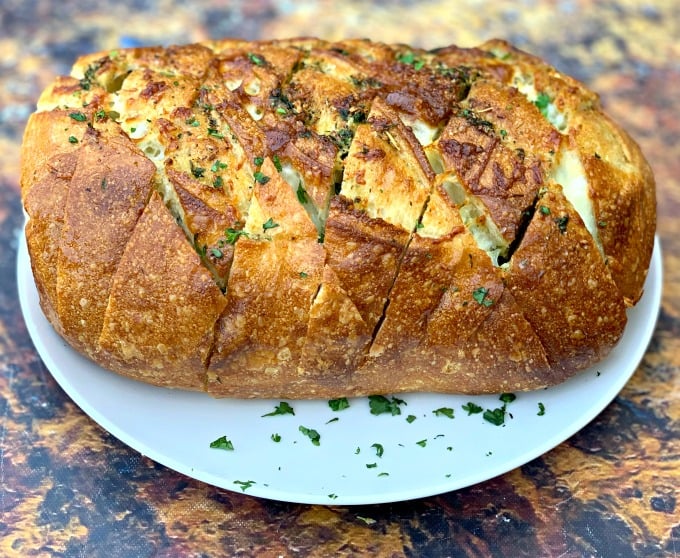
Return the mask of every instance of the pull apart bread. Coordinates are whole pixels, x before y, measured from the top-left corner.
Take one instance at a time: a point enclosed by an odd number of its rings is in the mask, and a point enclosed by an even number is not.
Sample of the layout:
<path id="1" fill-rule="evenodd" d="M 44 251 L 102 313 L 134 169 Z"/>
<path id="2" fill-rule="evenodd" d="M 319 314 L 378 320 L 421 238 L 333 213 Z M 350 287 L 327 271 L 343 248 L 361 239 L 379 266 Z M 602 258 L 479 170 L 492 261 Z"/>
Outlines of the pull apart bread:
<path id="1" fill-rule="evenodd" d="M 26 238 L 43 311 L 54 327 L 75 349 L 107 369 L 152 384 L 232 397 L 324 398 L 410 391 L 484 393 L 535 389 L 558 383 L 602 359 L 620 339 L 626 322 L 626 310 L 640 299 L 652 252 L 656 210 L 654 178 L 636 143 L 602 112 L 596 94 L 537 58 L 495 39 L 476 48 L 447 47 L 433 51 L 355 40 L 331 43 L 311 38 L 267 42 L 217 41 L 185 46 L 127 49 L 85 56 L 77 61 L 70 77 L 60 77 L 43 93 L 25 131 L 21 184 L 27 220 Z"/>

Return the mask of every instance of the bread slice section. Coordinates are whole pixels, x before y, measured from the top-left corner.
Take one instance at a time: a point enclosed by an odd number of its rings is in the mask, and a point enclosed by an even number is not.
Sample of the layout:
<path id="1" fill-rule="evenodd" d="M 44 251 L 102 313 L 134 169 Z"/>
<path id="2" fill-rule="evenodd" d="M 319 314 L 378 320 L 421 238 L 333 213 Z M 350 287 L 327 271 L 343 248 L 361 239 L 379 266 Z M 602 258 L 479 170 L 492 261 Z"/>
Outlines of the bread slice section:
<path id="1" fill-rule="evenodd" d="M 266 157 L 261 167 L 261 176 L 254 180 L 253 197 L 245 226 L 235 239 L 234 257 L 226 292 L 226 306 L 216 325 L 215 346 L 209 363 L 207 391 L 215 396 L 273 396 L 278 393 L 294 394 L 297 383 L 297 367 L 306 333 L 310 309 L 321 282 L 324 260 L 323 248 L 318 242 L 316 228 L 288 184 L 279 173 L 271 160 Z"/>
<path id="2" fill-rule="evenodd" d="M 213 341 L 213 326 L 226 303 L 222 293 L 164 204 L 159 194 L 154 192 L 131 236 L 112 280 L 109 299 L 98 342 L 101 352 L 98 358 L 109 368 L 129 376 L 129 370 L 135 370 L 135 377 L 154 384 L 183 389 L 203 390 L 205 383 L 205 367 Z"/>
<path id="3" fill-rule="evenodd" d="M 57 258 L 56 297 L 57 308 L 65 333 L 73 344 L 86 354 L 94 354 L 103 322 L 113 275 L 117 268 L 125 247 L 152 192 L 155 167 L 134 145 L 126 136 L 115 132 L 117 126 L 113 125 L 100 131 L 93 127 L 88 127 L 82 141 L 75 170 L 70 182 L 64 208 L 64 215 Z"/>

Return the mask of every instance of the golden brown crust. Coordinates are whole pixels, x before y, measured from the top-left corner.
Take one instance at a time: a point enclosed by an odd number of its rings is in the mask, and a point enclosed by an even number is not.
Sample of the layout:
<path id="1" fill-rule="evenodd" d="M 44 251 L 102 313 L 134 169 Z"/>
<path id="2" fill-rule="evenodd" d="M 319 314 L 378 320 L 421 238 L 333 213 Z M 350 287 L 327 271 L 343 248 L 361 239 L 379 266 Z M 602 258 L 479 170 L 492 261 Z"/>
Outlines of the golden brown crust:
<path id="1" fill-rule="evenodd" d="M 635 142 L 602 112 L 596 93 L 537 58 L 496 39 L 474 48 L 448 47 L 432 51 L 355 39 L 337 42 L 304 38 L 259 42 L 221 40 L 192 45 L 128 49 L 85 56 L 75 63 L 71 77 L 59 77 L 42 95 L 24 135 L 21 189 L 27 215 L 26 238 L 41 305 L 47 318 L 70 344 L 106 368 L 155 385 L 206 391 L 214 396 L 311 398 L 411 391 L 478 393 L 536 389 L 562 381 L 607 355 L 623 334 L 627 308 L 640 299 L 652 252 L 656 217 L 654 176 Z"/>
<path id="2" fill-rule="evenodd" d="M 592 238 L 584 228 L 579 216 L 564 197 L 559 185 L 554 185 L 540 198 L 535 216 L 530 223 L 520 247 L 515 253 L 510 267 L 506 270 L 505 281 L 546 350 L 546 354 L 551 366 L 565 374 L 574 369 L 579 369 L 603 357 L 621 337 L 626 321 L 625 308 L 619 292 Z M 573 273 L 574 265 L 578 265 L 579 273 Z"/>
<path id="3" fill-rule="evenodd" d="M 154 192 L 128 243 L 113 278 L 105 317 L 98 342 L 100 352 L 96 357 L 106 366 L 121 373 L 144 379 L 164 386 L 198 390 L 203 389 L 205 382 L 205 368 L 213 340 L 213 326 L 225 305 L 224 296 L 200 261 L 198 256 L 188 243 L 158 194 Z"/>

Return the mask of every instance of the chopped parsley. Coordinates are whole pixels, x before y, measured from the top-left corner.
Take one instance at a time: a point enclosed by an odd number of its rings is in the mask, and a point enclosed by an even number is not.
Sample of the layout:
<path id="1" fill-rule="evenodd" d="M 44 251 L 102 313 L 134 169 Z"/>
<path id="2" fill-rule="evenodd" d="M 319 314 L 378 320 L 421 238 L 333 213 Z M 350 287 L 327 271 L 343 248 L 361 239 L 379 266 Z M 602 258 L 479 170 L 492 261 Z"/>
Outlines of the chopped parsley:
<path id="1" fill-rule="evenodd" d="M 262 415 L 262 417 L 291 414 L 291 415 L 295 415 L 294 409 L 286 402 L 282 400 L 275 408 L 275 410 L 269 413 Z"/>
<path id="2" fill-rule="evenodd" d="M 264 162 L 264 158 L 260 156 L 256 157 L 253 160 L 254 165 L 258 167 L 262 165 Z"/>
<path id="3" fill-rule="evenodd" d="M 197 117 L 193 116 L 191 117 L 186 119 L 185 122 L 186 124 L 191 126 L 193 127 L 197 127 L 201 124 L 200 123 L 196 118 Z"/>
<path id="4" fill-rule="evenodd" d="M 313 429 L 308 428 L 304 426 L 300 425 L 299 430 L 302 434 L 309 438 L 313 445 L 320 446 L 320 436 L 319 432 Z"/>
<path id="5" fill-rule="evenodd" d="M 299 277 L 304 279 L 308 277 L 308 274 L 305 272 L 303 271 L 299 273 Z"/>
<path id="6" fill-rule="evenodd" d="M 437 416 L 444 416 L 449 418 L 452 419 L 454 418 L 454 409 L 447 407 L 442 407 L 433 411 L 436 417 Z"/>
<path id="7" fill-rule="evenodd" d="M 225 136 L 216 129 L 212 128 L 208 128 L 208 135 L 212 137 L 214 137 L 218 139 L 223 139 L 224 137 Z"/>
<path id="8" fill-rule="evenodd" d="M 373 77 L 367 77 L 351 76 L 350 79 L 354 86 L 362 89 L 371 88 L 380 88 L 384 84 L 377 79 Z"/>
<path id="9" fill-rule="evenodd" d="M 281 441 L 282 438 L 279 433 L 275 433 L 271 435 L 271 439 L 273 442 L 278 443 Z"/>
<path id="10" fill-rule="evenodd" d="M 494 301 L 487 296 L 489 292 L 487 288 L 483 287 L 479 287 L 473 291 L 472 295 L 474 300 L 483 306 L 488 307 L 492 306 Z"/>
<path id="11" fill-rule="evenodd" d="M 402 63 L 413 66 L 414 70 L 419 70 L 423 68 L 425 64 L 425 61 L 416 57 L 412 51 L 406 51 L 397 55 L 397 60 Z"/>
<path id="12" fill-rule="evenodd" d="M 377 468 L 377 463 L 368 463 L 370 464 L 366 464 L 366 468 L 370 468 L 369 469 L 373 468 Z"/>
<path id="13" fill-rule="evenodd" d="M 386 414 L 397 415 L 401 414 L 400 405 L 406 405 L 406 402 L 395 397 L 389 399 L 381 395 L 372 395 L 368 397 L 369 401 L 370 412 L 375 415 Z"/>
<path id="14" fill-rule="evenodd" d="M 228 228 L 225 232 L 225 240 L 227 244 L 235 244 L 238 238 L 242 236 L 248 237 L 249 236 L 247 232 L 240 229 Z"/>
<path id="15" fill-rule="evenodd" d="M 276 155 L 274 155 L 272 159 L 273 163 L 275 167 L 278 172 L 282 172 L 282 165 L 278 156 Z"/>
<path id="16" fill-rule="evenodd" d="M 506 403 L 510 403 L 516 400 L 516 395 L 512 393 L 502 393 L 499 398 L 502 402 Z"/>
<path id="17" fill-rule="evenodd" d="M 473 402 L 469 402 L 466 404 L 462 405 L 463 410 L 467 412 L 469 416 L 473 414 L 477 414 L 482 412 L 483 408 Z"/>
<path id="18" fill-rule="evenodd" d="M 370 446 L 373 448 L 375 448 L 377 457 L 382 457 L 384 453 L 384 448 L 381 444 L 377 443 L 375 443 Z"/>
<path id="19" fill-rule="evenodd" d="M 70 118 L 74 120 L 79 122 L 83 122 L 87 120 L 87 118 L 85 114 L 81 112 L 71 112 L 69 115 Z"/>
<path id="20" fill-rule="evenodd" d="M 265 62 L 264 58 L 256 54 L 252 53 L 248 53 L 248 57 L 250 61 L 254 64 L 258 66 L 264 66 Z"/>
<path id="21" fill-rule="evenodd" d="M 88 66 L 84 73 L 84 77 L 78 81 L 81 89 L 86 90 L 90 90 L 94 81 L 96 77 L 96 73 L 100 68 L 103 63 L 102 59 Z M 110 53 L 109 58 L 113 59 Z"/>
<path id="22" fill-rule="evenodd" d="M 212 171 L 211 172 L 215 173 L 220 171 L 226 169 L 228 165 L 225 163 L 223 163 L 219 160 L 215 160 L 210 169 Z"/>
<path id="23" fill-rule="evenodd" d="M 348 399 L 343 397 L 344 398 L 333 399 L 328 401 L 329 407 L 334 411 L 340 411 L 349 408 L 350 405 Z M 305 273 L 301 271 L 300 276 L 307 277 L 307 274 L 303 274 Z"/>
<path id="24" fill-rule="evenodd" d="M 427 439 L 424 439 L 417 442 L 416 441 L 416 445 L 420 446 L 421 447 L 426 447 L 427 443 Z"/>
<path id="25" fill-rule="evenodd" d="M 551 212 L 550 208 L 544 205 L 541 205 L 539 208 L 541 214 L 546 215 L 550 215 L 551 213 Z"/>
<path id="26" fill-rule="evenodd" d="M 558 218 L 554 219 L 555 223 L 557 224 L 558 228 L 563 235 L 565 233 L 567 229 L 567 225 L 569 221 L 569 215 L 565 215 Z"/>
<path id="27" fill-rule="evenodd" d="M 193 162 L 191 165 L 191 171 L 193 176 L 198 179 L 204 177 L 204 174 L 206 169 L 201 167 L 197 167 L 193 165 Z"/>
<path id="28" fill-rule="evenodd" d="M 256 482 L 251 480 L 245 481 L 244 481 L 237 480 L 232 483 L 241 487 L 242 491 L 244 492 L 251 487 L 256 484 Z"/>
<path id="29" fill-rule="evenodd" d="M 325 424 L 329 424 L 334 422 L 338 422 L 340 419 L 338 417 L 334 417 L 327 421 Z"/>
<path id="30" fill-rule="evenodd" d="M 233 451 L 234 449 L 233 443 L 225 436 L 222 436 L 210 443 L 210 448 L 219 449 L 230 451 Z"/>
<path id="31" fill-rule="evenodd" d="M 484 411 L 483 415 L 483 419 L 497 426 L 504 424 L 506 411 L 504 406 L 500 408 L 496 408 L 492 410 L 488 409 Z"/>
<path id="32" fill-rule="evenodd" d="M 337 494 L 331 493 L 332 494 L 328 494 L 328 498 L 331 499 L 336 499 L 338 498 Z"/>
<path id="33" fill-rule="evenodd" d="M 301 184 L 297 187 L 296 193 L 298 201 L 302 204 L 308 203 L 309 199 L 306 191 Z"/>
<path id="34" fill-rule="evenodd" d="M 259 171 L 258 171 L 254 173 L 254 180 L 263 185 L 269 182 L 270 178 Z"/>
<path id="35" fill-rule="evenodd" d="M 537 95 L 536 99 L 533 104 L 538 108 L 543 116 L 546 117 L 548 116 L 548 107 L 551 101 L 550 97 L 546 93 L 542 92 Z"/>
<path id="36" fill-rule="evenodd" d="M 338 148 L 342 151 L 346 151 L 348 150 L 353 138 L 353 132 L 348 128 L 340 128 L 337 132 L 333 133 L 328 136 Z"/>
<path id="37" fill-rule="evenodd" d="M 505 421 L 505 417 L 507 413 L 507 405 L 516 399 L 516 395 L 512 393 L 504 393 L 500 395 L 499 400 L 503 402 L 503 406 L 499 408 L 485 410 L 482 417 L 487 421 L 497 426 L 503 425 Z"/>
<path id="38" fill-rule="evenodd" d="M 221 259 L 223 256 L 223 252 L 218 248 L 211 248 L 211 255 L 218 259 Z"/>
<path id="39" fill-rule="evenodd" d="M 222 188 L 224 183 L 223 178 L 220 176 L 216 176 L 214 179 L 212 184 L 214 188 Z"/>
<path id="40" fill-rule="evenodd" d="M 68 141 L 72 144 L 76 144 L 78 143 L 78 139 L 75 136 L 71 135 L 70 137 L 69 135 Z"/>
<path id="41" fill-rule="evenodd" d="M 265 223 L 263 223 L 262 227 L 264 231 L 279 227 L 280 225 L 272 220 L 274 219 L 270 217 Z"/>
<path id="42" fill-rule="evenodd" d="M 538 406 L 539 410 L 537 414 L 538 416 L 542 416 L 545 415 L 545 407 L 543 403 L 542 402 L 538 402 Z"/>
<path id="43" fill-rule="evenodd" d="M 459 111 L 458 115 L 463 117 L 472 125 L 484 131 L 489 131 L 494 129 L 493 123 L 481 117 L 474 111 L 468 108 L 464 108 Z"/>
<path id="44" fill-rule="evenodd" d="M 406 417 L 406 420 L 409 424 L 415 421 L 417 417 L 416 416 L 411 414 Z"/>
<path id="45" fill-rule="evenodd" d="M 280 88 L 276 88 L 271 92 L 269 99 L 270 106 L 273 108 L 284 108 L 288 112 L 294 112 L 294 107 L 293 105 L 286 95 L 282 92 Z"/>

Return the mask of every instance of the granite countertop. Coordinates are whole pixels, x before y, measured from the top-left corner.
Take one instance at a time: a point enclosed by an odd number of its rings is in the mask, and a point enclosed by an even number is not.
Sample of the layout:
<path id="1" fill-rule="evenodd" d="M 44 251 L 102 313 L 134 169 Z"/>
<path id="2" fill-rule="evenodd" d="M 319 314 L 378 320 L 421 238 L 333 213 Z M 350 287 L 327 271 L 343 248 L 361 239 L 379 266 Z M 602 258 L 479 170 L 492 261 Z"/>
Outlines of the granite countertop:
<path id="1" fill-rule="evenodd" d="M 509 556 L 677 556 L 680 552 L 678 484 L 680 469 L 680 223 L 680 3 L 582 0 L 463 2 L 401 0 L 394 2 L 257 0 L 186 2 L 171 0 L 83 1 L 5 0 L 0 10 L 0 273 L 0 556 L 121 556 Z M 271 501 L 210 486 L 153 462 L 117 440 L 84 414 L 58 386 L 32 347 L 17 299 L 16 258 L 19 232 L 23 219 L 19 194 L 19 148 L 25 123 L 41 91 L 58 74 L 67 73 L 76 56 L 91 51 L 139 45 L 181 43 L 220 37 L 267 38 L 307 35 L 333 39 L 352 36 L 431 47 L 455 44 L 468 47 L 492 37 L 505 38 L 580 79 L 600 93 L 605 109 L 638 140 L 657 178 L 658 234 L 663 250 L 663 299 L 656 330 L 642 363 L 618 397 L 589 425 L 561 445 L 523 466 L 480 484 L 438 496 L 391 504 L 356 506 L 304 505 Z"/>

